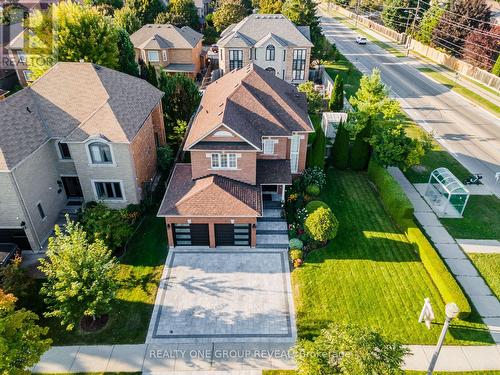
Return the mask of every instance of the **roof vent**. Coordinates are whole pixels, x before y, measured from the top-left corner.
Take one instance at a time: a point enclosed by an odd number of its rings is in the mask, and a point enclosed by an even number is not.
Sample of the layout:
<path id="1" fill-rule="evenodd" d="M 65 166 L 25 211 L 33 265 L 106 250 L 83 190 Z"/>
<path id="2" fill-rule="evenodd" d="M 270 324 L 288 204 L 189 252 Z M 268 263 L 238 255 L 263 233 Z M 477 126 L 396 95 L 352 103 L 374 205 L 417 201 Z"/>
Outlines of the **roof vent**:
<path id="1" fill-rule="evenodd" d="M 220 116 L 224 113 L 222 111 L 218 113 L 218 116 Z"/>
<path id="2" fill-rule="evenodd" d="M 31 114 L 33 112 L 31 110 L 27 105 L 26 110 L 27 112 Z"/>

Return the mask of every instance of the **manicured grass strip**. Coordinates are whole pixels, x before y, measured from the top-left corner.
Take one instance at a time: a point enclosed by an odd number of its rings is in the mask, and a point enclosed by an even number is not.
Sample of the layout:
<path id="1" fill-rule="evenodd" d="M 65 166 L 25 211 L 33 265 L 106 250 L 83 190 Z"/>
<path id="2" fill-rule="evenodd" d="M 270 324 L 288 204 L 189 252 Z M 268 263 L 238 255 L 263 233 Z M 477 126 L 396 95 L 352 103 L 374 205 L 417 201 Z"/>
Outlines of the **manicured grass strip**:
<path id="1" fill-rule="evenodd" d="M 500 115 L 500 107 L 491 102 L 480 95 L 470 90 L 450 79 L 441 73 L 429 68 L 418 68 L 418 70 L 438 82 L 468 99 L 478 105 L 486 109 L 492 113 L 497 116 Z"/>
<path id="2" fill-rule="evenodd" d="M 301 338 L 311 338 L 331 322 L 345 321 L 375 329 L 390 339 L 395 339 L 407 344 L 436 344 L 444 319 L 444 304 L 436 287 L 427 273 L 414 248 L 384 210 L 365 173 L 329 169 L 327 187 L 320 197 L 330 206 L 340 222 L 339 234 L 326 248 L 310 253 L 304 266 L 293 271 L 292 276 L 297 314 L 298 333 Z M 474 310 L 466 321 L 458 320 L 454 321 L 446 340 L 447 344 L 467 345 L 488 344 L 492 342 L 491 336 Z M 436 313 L 436 321 L 429 330 L 417 321 L 425 297 L 429 297 Z"/>
<path id="3" fill-rule="evenodd" d="M 294 370 L 263 370 L 262 373 L 264 375 L 294 375 L 298 374 L 298 372 Z"/>
<path id="4" fill-rule="evenodd" d="M 456 372 L 444 372 L 438 371 L 433 373 L 436 375 L 500 375 L 500 371 L 487 371 L 489 372 L 482 371 L 478 371 Z M 264 370 L 262 375 L 298 375 L 298 372 L 293 370 Z M 424 375 L 428 373 L 424 371 L 405 371 L 405 375 Z"/>
<path id="5" fill-rule="evenodd" d="M 358 89 L 360 84 L 360 80 L 363 75 L 352 63 L 339 52 L 337 52 L 337 57 L 336 61 L 332 62 L 330 61 L 325 64 L 325 70 L 334 81 L 337 74 L 340 74 L 343 80 L 344 84 L 344 89 L 347 99 L 354 95 Z"/>
<path id="6" fill-rule="evenodd" d="M 496 297 L 500 299 L 500 254 L 492 254 L 472 253 L 467 254 L 471 260 L 480 273 L 481 274 L 492 291 L 496 296 Z"/>
<path id="7" fill-rule="evenodd" d="M 49 327 L 49 335 L 53 340 L 53 345 L 102 344 L 142 344 L 145 340 L 156 293 L 158 286 L 167 252 L 166 235 L 164 220 L 151 216 L 147 216 L 136 233 L 129 243 L 127 251 L 120 260 L 119 271 L 119 288 L 116 300 L 113 304 L 108 323 L 103 330 L 95 333 L 87 333 L 77 329 L 69 333 L 59 325 L 59 320 L 42 318 L 39 323 Z M 38 293 L 38 288 L 34 288 L 32 297 L 22 304 L 38 313 L 42 317 L 45 306 L 41 297 Z M 40 281 L 38 287 L 42 286 Z"/>
<path id="8" fill-rule="evenodd" d="M 139 375 L 143 373 L 141 372 L 100 372 L 98 373 L 52 373 L 54 374 L 46 373 L 33 373 L 33 375 Z"/>
<path id="9" fill-rule="evenodd" d="M 463 218 L 459 219 L 441 219 L 442 223 L 454 238 L 471 239 L 485 239 L 500 240 L 500 199 L 493 195 L 487 196 L 471 195 L 464 212 Z"/>

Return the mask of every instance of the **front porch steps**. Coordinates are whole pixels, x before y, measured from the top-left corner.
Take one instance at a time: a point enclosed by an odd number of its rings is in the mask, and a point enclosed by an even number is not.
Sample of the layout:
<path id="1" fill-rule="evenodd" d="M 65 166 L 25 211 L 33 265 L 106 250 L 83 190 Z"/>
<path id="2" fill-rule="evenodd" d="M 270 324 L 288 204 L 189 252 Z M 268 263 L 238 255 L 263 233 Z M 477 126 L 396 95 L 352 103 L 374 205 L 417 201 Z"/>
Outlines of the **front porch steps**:
<path id="1" fill-rule="evenodd" d="M 281 202 L 273 201 L 264 201 L 264 208 L 263 217 L 257 219 L 257 245 L 256 243 L 257 248 L 277 248 L 284 249 L 288 248 L 288 226 L 286 220 L 282 218 Z"/>

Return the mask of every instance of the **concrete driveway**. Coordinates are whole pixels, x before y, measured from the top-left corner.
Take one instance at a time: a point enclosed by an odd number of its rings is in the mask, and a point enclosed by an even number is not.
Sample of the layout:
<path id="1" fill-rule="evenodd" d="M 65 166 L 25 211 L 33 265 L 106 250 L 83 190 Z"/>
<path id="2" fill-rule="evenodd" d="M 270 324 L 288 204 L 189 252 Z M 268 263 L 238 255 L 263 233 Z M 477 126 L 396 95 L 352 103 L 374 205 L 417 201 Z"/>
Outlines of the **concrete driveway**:
<path id="1" fill-rule="evenodd" d="M 294 342 L 296 337 L 295 314 L 293 304 L 287 255 L 285 250 L 237 248 L 214 249 L 198 248 L 181 249 L 177 248 L 169 252 L 156 300 L 146 342 L 155 344 L 168 343 L 247 342 Z"/>

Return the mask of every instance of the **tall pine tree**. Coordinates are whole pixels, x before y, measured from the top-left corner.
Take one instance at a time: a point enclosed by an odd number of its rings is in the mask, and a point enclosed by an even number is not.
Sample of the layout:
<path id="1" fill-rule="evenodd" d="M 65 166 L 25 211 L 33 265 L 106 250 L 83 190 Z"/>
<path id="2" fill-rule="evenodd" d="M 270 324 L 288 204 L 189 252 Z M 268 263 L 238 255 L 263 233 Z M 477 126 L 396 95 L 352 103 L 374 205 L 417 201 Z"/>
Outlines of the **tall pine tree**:
<path id="1" fill-rule="evenodd" d="M 338 74 L 335 79 L 334 84 L 329 103 L 329 109 L 333 111 L 339 111 L 343 109 L 344 94 L 343 91 L 343 81 L 342 77 Z"/>
<path id="2" fill-rule="evenodd" d="M 332 161 L 335 168 L 343 170 L 348 168 L 349 164 L 349 153 L 350 143 L 349 134 L 342 122 L 339 123 L 334 143 L 332 149 Z"/>

